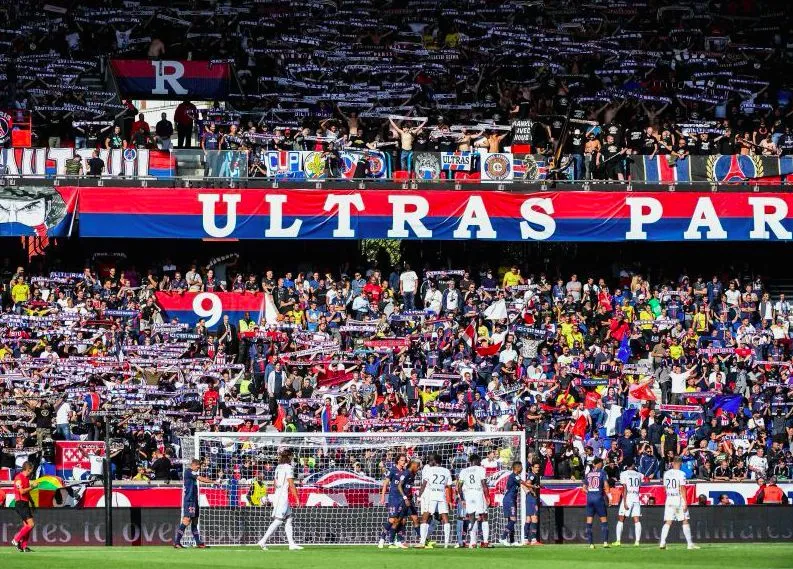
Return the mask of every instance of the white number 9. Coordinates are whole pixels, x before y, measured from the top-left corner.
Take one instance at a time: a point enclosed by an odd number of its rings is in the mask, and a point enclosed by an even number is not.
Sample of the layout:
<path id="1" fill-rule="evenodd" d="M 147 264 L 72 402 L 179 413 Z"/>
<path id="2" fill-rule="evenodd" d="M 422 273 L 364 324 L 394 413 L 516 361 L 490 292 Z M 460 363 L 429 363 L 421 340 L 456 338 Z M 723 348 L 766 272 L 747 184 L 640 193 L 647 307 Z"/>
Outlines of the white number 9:
<path id="1" fill-rule="evenodd" d="M 192 307 L 195 314 L 200 318 L 207 318 L 206 327 L 211 328 L 220 321 L 222 315 L 223 309 L 222 303 L 220 299 L 216 294 L 208 293 L 200 293 L 194 298 Z M 208 300 L 210 305 L 208 310 L 204 307 L 206 303 Z"/>

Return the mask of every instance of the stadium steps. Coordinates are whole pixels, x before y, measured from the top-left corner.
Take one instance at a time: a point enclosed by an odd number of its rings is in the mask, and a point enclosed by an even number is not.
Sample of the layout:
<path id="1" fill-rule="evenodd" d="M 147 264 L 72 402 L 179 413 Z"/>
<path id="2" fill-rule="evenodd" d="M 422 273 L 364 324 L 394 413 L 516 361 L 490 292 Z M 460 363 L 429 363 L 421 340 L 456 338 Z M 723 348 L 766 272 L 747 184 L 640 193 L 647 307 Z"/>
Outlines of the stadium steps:
<path id="1" fill-rule="evenodd" d="M 778 278 L 769 283 L 768 291 L 772 300 L 777 300 L 780 294 L 784 294 L 787 300 L 793 299 L 793 278 Z"/>
<path id="2" fill-rule="evenodd" d="M 194 177 L 203 178 L 204 168 L 202 162 L 203 152 L 200 150 L 178 150 L 175 154 L 177 162 L 177 171 L 180 177 L 190 178 Z"/>

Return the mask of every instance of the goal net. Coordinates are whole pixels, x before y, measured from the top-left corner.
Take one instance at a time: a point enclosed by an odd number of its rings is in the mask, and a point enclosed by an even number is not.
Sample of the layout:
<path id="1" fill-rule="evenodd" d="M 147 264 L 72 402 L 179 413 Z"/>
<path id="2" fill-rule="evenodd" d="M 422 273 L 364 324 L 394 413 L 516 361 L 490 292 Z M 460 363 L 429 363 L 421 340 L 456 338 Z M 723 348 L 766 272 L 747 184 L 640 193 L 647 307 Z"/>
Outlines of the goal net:
<path id="1" fill-rule="evenodd" d="M 264 534 L 272 519 L 273 478 L 280 451 L 291 450 L 299 503 L 291 503 L 295 541 L 302 545 L 377 544 L 387 517 L 387 505 L 381 505 L 380 494 L 387 472 L 401 453 L 420 460 L 423 466 L 432 454 L 440 456 L 440 465 L 449 469 L 455 479 L 461 470 L 469 465 L 469 456 L 477 453 L 483 460 L 491 495 L 489 513 L 490 541 L 497 542 L 506 524 L 501 503 L 512 462 L 522 461 L 525 476 L 526 445 L 524 432 L 458 433 L 230 433 L 204 432 L 182 441 L 185 466 L 195 457 L 202 462 L 201 475 L 217 482 L 201 485 L 199 493 L 201 535 L 208 545 L 254 545 Z M 458 523 L 464 516 L 457 497 L 449 513 L 453 544 L 457 542 L 460 532 L 465 532 L 463 538 L 468 544 L 466 524 Z M 523 495 L 519 497 L 515 541 L 521 542 L 525 502 Z M 412 521 L 407 520 L 401 538 L 407 546 L 418 542 Z M 428 539 L 443 543 L 442 526 L 439 522 Z M 284 543 L 284 532 L 276 532 L 270 543 Z M 419 467 L 414 494 L 421 488 L 421 471 Z"/>

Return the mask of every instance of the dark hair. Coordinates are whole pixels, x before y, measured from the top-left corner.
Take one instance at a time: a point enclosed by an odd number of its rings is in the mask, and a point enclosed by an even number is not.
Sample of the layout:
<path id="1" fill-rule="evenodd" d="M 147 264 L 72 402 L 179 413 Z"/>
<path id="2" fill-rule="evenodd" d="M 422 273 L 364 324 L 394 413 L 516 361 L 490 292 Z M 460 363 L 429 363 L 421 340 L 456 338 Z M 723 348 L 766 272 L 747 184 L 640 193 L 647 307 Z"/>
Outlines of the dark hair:
<path id="1" fill-rule="evenodd" d="M 602 458 L 598 457 L 593 460 L 593 465 L 597 466 L 598 465 L 602 465 L 603 463 L 603 462 Z"/>
<path id="2" fill-rule="evenodd" d="M 477 454 L 473 454 L 469 456 L 469 461 L 471 465 L 477 466 L 481 464 L 481 457 Z"/>

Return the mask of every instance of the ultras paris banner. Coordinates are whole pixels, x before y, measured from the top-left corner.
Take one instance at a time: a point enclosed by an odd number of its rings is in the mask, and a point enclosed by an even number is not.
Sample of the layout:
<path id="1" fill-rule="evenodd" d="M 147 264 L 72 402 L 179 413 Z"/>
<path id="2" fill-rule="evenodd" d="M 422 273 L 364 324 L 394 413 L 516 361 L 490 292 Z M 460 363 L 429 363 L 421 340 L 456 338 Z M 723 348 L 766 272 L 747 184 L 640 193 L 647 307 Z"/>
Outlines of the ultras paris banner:
<path id="1" fill-rule="evenodd" d="M 79 188 L 79 233 L 81 237 L 272 239 L 357 239 L 372 238 L 504 241 L 760 241 L 793 239 L 793 193 L 692 193 L 560 192 L 516 193 L 493 191 L 391 190 L 185 189 L 123 188 Z"/>

